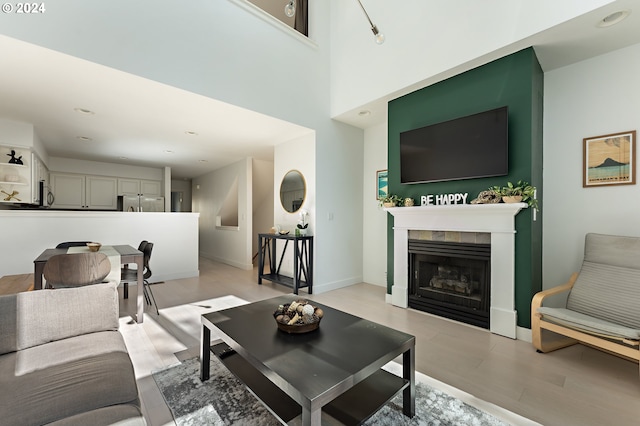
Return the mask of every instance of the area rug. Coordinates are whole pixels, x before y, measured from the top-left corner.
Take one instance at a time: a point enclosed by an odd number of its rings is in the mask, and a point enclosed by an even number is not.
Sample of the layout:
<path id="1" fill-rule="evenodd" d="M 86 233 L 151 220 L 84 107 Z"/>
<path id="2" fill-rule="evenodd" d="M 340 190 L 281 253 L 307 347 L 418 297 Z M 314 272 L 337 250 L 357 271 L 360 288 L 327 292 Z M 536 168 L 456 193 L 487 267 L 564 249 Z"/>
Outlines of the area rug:
<path id="1" fill-rule="evenodd" d="M 245 425 L 268 426 L 281 424 L 271 413 L 216 357 L 211 356 L 211 378 L 204 383 L 199 380 L 199 360 L 195 358 L 189 359 L 152 374 L 178 426 L 215 425 Z M 428 377 L 416 372 L 416 415 L 412 420 L 402 414 L 402 396 L 398 395 L 363 424 L 375 426 L 393 426 L 404 425 L 411 426 L 432 425 L 445 426 L 452 425 L 487 426 L 536 424 L 526 419 L 488 403 L 482 403 L 486 407 L 491 407 L 495 413 L 490 414 L 427 384 Z M 384 367 L 390 371 L 401 369 L 401 365 L 393 362 Z"/>

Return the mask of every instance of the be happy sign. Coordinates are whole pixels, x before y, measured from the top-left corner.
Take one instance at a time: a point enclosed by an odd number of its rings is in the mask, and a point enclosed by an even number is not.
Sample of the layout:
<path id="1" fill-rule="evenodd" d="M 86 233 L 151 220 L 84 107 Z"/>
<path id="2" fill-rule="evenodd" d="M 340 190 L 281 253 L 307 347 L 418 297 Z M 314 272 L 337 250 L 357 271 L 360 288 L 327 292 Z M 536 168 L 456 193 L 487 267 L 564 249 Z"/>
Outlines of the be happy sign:
<path id="1" fill-rule="evenodd" d="M 465 204 L 467 203 L 468 193 L 452 193 L 450 194 L 436 194 L 424 195 L 420 197 L 421 202 L 421 206 L 438 205 L 444 205 Z"/>

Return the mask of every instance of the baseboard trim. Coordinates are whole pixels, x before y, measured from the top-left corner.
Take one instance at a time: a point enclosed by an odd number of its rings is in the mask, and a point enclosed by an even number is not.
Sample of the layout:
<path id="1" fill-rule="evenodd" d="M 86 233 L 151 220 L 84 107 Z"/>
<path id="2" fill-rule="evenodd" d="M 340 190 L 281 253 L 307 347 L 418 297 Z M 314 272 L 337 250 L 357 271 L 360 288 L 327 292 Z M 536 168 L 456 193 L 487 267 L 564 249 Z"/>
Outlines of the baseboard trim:
<path id="1" fill-rule="evenodd" d="M 532 333 L 531 329 L 526 328 L 517 326 L 516 331 L 516 339 L 532 343 Z"/>
<path id="2" fill-rule="evenodd" d="M 319 284 L 313 283 L 313 294 L 319 294 L 330 291 L 350 286 L 362 282 L 362 278 L 360 275 L 359 277 L 355 277 L 348 279 L 327 283 Z"/>
<path id="3" fill-rule="evenodd" d="M 222 263 L 244 270 L 252 270 L 255 266 L 251 263 L 246 264 L 244 263 L 238 262 L 234 260 L 224 258 L 208 253 L 201 252 L 199 256 L 210 260 Z"/>

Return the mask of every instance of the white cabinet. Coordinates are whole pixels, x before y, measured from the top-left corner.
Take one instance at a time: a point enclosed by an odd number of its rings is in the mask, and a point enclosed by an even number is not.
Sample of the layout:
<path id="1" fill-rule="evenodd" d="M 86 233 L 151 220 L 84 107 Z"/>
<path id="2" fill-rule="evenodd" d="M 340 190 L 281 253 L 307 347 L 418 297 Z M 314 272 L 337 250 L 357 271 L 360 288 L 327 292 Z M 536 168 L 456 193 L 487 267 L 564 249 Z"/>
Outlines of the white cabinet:
<path id="1" fill-rule="evenodd" d="M 161 181 L 145 180 L 141 180 L 140 183 L 141 194 L 148 196 L 161 196 Z"/>
<path id="2" fill-rule="evenodd" d="M 32 203 L 31 175 L 31 149 L 22 147 L 0 146 L 0 202 L 7 203 Z M 8 161 L 15 161 L 13 164 Z"/>
<path id="3" fill-rule="evenodd" d="M 118 195 L 136 195 L 157 196 L 161 196 L 161 182 L 152 180 L 129 179 L 127 178 L 118 178 Z"/>
<path id="4" fill-rule="evenodd" d="M 140 179 L 133 179 L 117 178 L 118 191 L 118 195 L 136 195 L 140 194 Z"/>
<path id="5" fill-rule="evenodd" d="M 80 209 L 84 208 L 85 194 L 85 175 L 51 173 L 50 176 L 52 191 L 54 195 L 54 201 L 52 205 L 53 208 L 72 209 Z"/>
<path id="6" fill-rule="evenodd" d="M 53 208 L 66 209 L 112 210 L 117 210 L 117 179 L 112 177 L 56 173 L 51 173 L 50 176 L 52 191 L 54 195 L 54 199 Z"/>
<path id="7" fill-rule="evenodd" d="M 117 210 L 117 197 L 116 193 L 117 189 L 117 179 L 110 177 L 86 176 L 86 189 L 85 196 L 86 208 L 90 209 L 105 210 Z"/>

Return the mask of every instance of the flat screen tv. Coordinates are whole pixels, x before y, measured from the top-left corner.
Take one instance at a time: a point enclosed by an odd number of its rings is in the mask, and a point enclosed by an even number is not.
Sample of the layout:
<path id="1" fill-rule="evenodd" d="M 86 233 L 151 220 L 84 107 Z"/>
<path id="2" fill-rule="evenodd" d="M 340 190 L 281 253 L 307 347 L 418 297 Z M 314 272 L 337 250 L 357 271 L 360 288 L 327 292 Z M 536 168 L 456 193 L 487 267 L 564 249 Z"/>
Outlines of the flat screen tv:
<path id="1" fill-rule="evenodd" d="M 468 179 L 508 175 L 508 109 L 506 106 L 400 133 L 400 159 L 401 183 L 421 183 Z"/>

